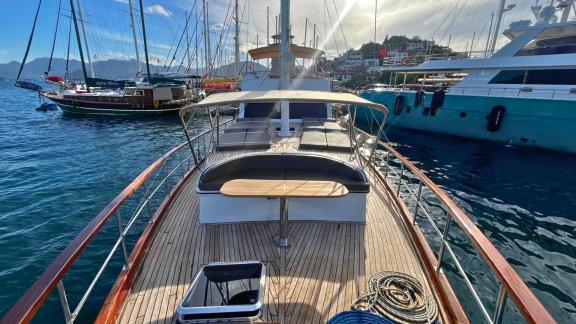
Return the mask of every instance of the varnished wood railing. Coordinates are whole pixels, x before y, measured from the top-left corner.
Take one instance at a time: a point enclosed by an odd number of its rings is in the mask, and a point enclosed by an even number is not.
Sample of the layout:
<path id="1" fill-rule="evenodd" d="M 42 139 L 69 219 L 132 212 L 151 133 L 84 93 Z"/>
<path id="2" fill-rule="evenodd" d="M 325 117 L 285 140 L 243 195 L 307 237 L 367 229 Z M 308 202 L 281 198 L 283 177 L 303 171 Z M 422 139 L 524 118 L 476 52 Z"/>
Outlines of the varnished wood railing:
<path id="1" fill-rule="evenodd" d="M 85 293 L 75 311 L 71 313 L 63 284 L 64 277 L 91 242 L 102 230 L 115 215 L 119 218 L 118 211 L 134 194 L 140 188 L 172 158 L 190 143 L 185 142 L 175 147 L 166 153 L 142 172 L 94 218 L 82 230 L 44 271 L 10 310 L 5 315 L 1 323 L 26 323 L 31 321 L 53 291 L 57 288 L 60 300 L 64 310 L 64 317 L 67 322 L 73 322 L 90 292 Z M 125 265 L 130 266 L 124 240 L 125 233 L 123 227 L 119 225 L 120 237 L 109 256 L 95 277 L 93 284 L 98 280 L 101 273 L 108 263 L 113 254 L 120 246 L 124 251 Z M 203 136 L 207 136 L 214 129 L 208 129 L 192 137 L 192 141 L 198 140 Z M 183 164 L 186 159 L 191 161 L 192 153 L 179 163 L 177 167 Z M 228 120 L 217 125 L 224 128 L 232 120 Z M 170 174 L 166 175 L 157 188 L 175 171 L 173 169 Z M 89 285 L 88 290 L 92 289 L 94 285 Z"/>
<path id="2" fill-rule="evenodd" d="M 420 202 L 423 186 L 427 187 L 440 201 L 447 216 L 444 231 L 441 231 L 433 224 L 437 233 L 441 234 L 440 248 L 437 260 L 433 254 L 432 257 L 436 263 L 434 267 L 437 273 L 441 271 L 445 250 L 455 258 L 454 254 L 446 240 L 452 219 L 456 222 L 489 267 L 500 283 L 500 289 L 493 316 L 489 316 L 486 310 L 457 260 L 455 260 L 458 269 L 465 278 L 475 300 L 480 303 L 480 307 L 487 322 L 498 323 L 502 321 L 506 298 L 510 297 L 524 318 L 531 323 L 555 323 L 554 319 L 522 279 L 492 243 L 467 215 L 446 193 L 411 162 L 388 144 L 378 140 L 378 149 L 383 150 L 385 154 L 385 162 L 381 165 L 375 161 L 374 149 L 368 151 L 370 156 L 364 155 L 366 161 L 378 170 L 377 175 L 386 186 L 388 191 L 404 204 L 400 198 L 400 194 L 406 172 L 410 172 L 418 179 L 419 183 L 417 194 L 406 187 L 416 201 L 415 211 L 410 211 L 413 218 L 408 225 L 417 230 L 421 239 L 425 239 L 417 225 L 416 218 L 418 214 L 418 208 L 424 208 Z M 393 188 L 388 179 L 392 171 L 398 178 L 398 184 Z M 395 157 L 400 167 L 400 173 L 391 170 L 390 163 Z M 374 138 L 365 132 L 359 131 L 366 138 Z M 407 206 L 403 205 L 404 210 L 408 211 Z M 428 245 L 426 248 L 431 251 Z"/>

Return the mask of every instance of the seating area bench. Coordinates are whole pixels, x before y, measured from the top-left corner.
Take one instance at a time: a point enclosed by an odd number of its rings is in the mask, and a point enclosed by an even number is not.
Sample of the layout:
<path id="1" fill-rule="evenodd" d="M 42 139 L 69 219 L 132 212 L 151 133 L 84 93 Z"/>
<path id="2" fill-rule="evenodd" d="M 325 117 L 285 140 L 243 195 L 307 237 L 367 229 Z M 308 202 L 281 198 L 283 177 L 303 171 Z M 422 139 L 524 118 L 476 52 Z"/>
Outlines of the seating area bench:
<path id="1" fill-rule="evenodd" d="M 220 136 L 219 141 L 218 150 L 222 151 L 225 150 L 260 149 L 268 149 L 271 145 L 271 137 L 269 133 L 269 121 L 261 119 L 249 119 L 251 120 L 241 119 L 243 120 L 238 120 L 225 130 L 223 135 Z"/>
<path id="2" fill-rule="evenodd" d="M 358 222 L 365 222 L 366 196 L 370 190 L 370 185 L 362 169 L 349 163 L 336 159 L 320 155 L 297 153 L 258 153 L 238 156 L 208 167 L 201 175 L 198 184 L 197 191 L 200 195 L 200 223 L 223 223 L 239 221 L 265 221 L 273 219 L 277 219 L 278 199 L 227 197 L 220 193 L 220 188 L 228 181 L 238 179 L 283 180 L 312 180 L 337 182 L 345 186 L 350 194 L 340 198 L 299 198 L 290 200 L 290 219 L 297 220 L 312 220 Z"/>
<path id="3" fill-rule="evenodd" d="M 319 119 L 315 120 L 309 119 L 303 119 L 303 132 L 300 144 L 300 148 L 305 149 L 314 149 L 338 151 L 351 152 L 352 148 L 350 144 L 350 140 L 343 127 L 333 120 L 323 120 Z"/>

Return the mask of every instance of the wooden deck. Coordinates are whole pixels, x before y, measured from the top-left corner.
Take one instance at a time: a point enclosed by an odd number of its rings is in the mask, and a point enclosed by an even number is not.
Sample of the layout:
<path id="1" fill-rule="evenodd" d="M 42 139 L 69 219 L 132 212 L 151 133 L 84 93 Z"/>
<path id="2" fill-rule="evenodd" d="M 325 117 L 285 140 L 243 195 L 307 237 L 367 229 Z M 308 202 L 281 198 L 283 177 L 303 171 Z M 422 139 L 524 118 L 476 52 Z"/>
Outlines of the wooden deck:
<path id="1" fill-rule="evenodd" d="M 190 180 L 170 207 L 155 235 L 118 320 L 123 323 L 172 323 L 176 321 L 175 311 L 194 276 L 202 265 L 217 261 L 232 261 L 259 260 L 267 264 L 268 275 L 262 321 L 279 321 L 279 310 L 285 309 L 286 323 L 314 323 L 325 322 L 340 311 L 349 310 L 352 303 L 365 289 L 366 281 L 371 274 L 381 271 L 398 271 L 412 275 L 428 286 L 420 263 L 402 225 L 400 217 L 391 206 L 385 193 L 377 185 L 372 185 L 367 204 L 367 224 L 313 222 L 290 222 L 289 241 L 291 245 L 284 256 L 277 244 L 278 226 L 277 222 L 232 224 L 228 225 L 198 225 L 198 196 L 195 191 L 199 174 L 197 172 Z M 276 140 L 270 151 L 297 151 L 297 140 Z M 207 164 L 238 154 L 249 153 L 246 151 L 214 152 Z M 316 152 L 354 162 L 354 155 L 343 153 Z M 285 264 L 284 272 L 280 264 Z"/>

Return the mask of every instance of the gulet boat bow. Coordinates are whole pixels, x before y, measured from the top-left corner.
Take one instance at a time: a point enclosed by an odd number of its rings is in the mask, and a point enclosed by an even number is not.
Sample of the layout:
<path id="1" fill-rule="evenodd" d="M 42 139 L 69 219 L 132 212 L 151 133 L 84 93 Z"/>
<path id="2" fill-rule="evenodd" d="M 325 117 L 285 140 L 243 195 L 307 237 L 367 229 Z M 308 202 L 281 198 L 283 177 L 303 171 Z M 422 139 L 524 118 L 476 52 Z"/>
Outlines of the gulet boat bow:
<path id="1" fill-rule="evenodd" d="M 216 94 L 181 110 L 180 114 L 187 141 L 173 148 L 144 171 L 78 234 L 3 318 L 3 323 L 30 322 L 52 294 L 58 295 L 66 323 L 79 320 L 86 305 L 99 305 L 96 323 L 171 322 L 195 322 L 216 318 L 221 321 L 228 315 L 203 313 L 214 300 L 224 309 L 232 303 L 222 289 L 233 289 L 222 283 L 208 284 L 215 276 L 223 280 L 219 269 L 226 264 L 261 271 L 252 275 L 260 293 L 256 308 L 236 308 L 246 310 L 251 322 L 310 323 L 325 322 L 338 313 L 348 310 L 370 289 L 368 282 L 390 273 L 398 273 L 414 279 L 438 309 L 431 315 L 429 301 L 420 316 L 433 316 L 442 323 L 477 321 L 499 323 L 512 312 L 532 323 L 553 323 L 554 319 L 492 243 L 457 204 L 412 163 L 376 135 L 367 134 L 354 126 L 356 106 L 365 106 L 387 113 L 386 107 L 351 94 L 291 90 Z M 222 106 L 242 104 L 248 109 L 259 109 L 263 103 L 305 105 L 314 117 L 289 118 L 290 136 L 278 136 L 281 119 L 223 119 L 218 113 Z M 101 267 L 94 269 L 94 280 L 72 290 L 84 292 L 71 297 L 66 290 L 74 267 L 85 255 L 92 239 L 110 234 L 105 228 L 108 223 L 118 228 L 119 233 Z M 459 261 L 452 239 L 453 234 L 467 241 L 490 272 L 496 280 L 482 289 L 494 293 L 490 298 L 479 298 L 477 284 L 486 284 L 482 278 L 471 278 L 466 264 Z M 115 271 L 118 275 L 105 300 L 99 302 L 93 293 L 104 272 Z M 197 280 L 207 280 L 202 307 L 192 307 L 193 290 L 186 292 L 195 277 L 193 287 L 205 287 Z M 190 126 L 204 108 L 208 110 L 212 127 L 204 132 Z M 388 312 L 383 314 L 400 322 L 417 322 L 416 317 Z M 241 185 L 250 181 L 267 185 L 257 188 Z M 114 256 L 123 258 L 122 264 L 111 262 Z M 331 185 L 338 193 L 329 198 Z M 261 193 L 266 186 L 275 194 Z M 455 276 L 446 272 L 446 264 Z M 322 110 L 327 116 L 316 117 Z"/>

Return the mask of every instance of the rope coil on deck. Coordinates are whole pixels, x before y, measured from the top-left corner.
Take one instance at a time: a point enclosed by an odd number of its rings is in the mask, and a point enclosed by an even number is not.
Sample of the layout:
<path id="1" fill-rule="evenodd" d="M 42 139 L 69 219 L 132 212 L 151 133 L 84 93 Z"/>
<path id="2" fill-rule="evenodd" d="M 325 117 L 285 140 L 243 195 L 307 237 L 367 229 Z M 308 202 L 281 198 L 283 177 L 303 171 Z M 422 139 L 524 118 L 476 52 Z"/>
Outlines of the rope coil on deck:
<path id="1" fill-rule="evenodd" d="M 378 272 L 370 277 L 367 283 L 367 288 L 368 292 L 356 300 L 352 306 L 352 309 L 362 311 L 369 311 L 389 318 L 399 323 L 427 323 L 434 322 L 438 315 L 438 309 L 435 301 L 432 295 L 426 290 L 422 286 L 418 280 L 406 274 L 395 272 Z"/>

